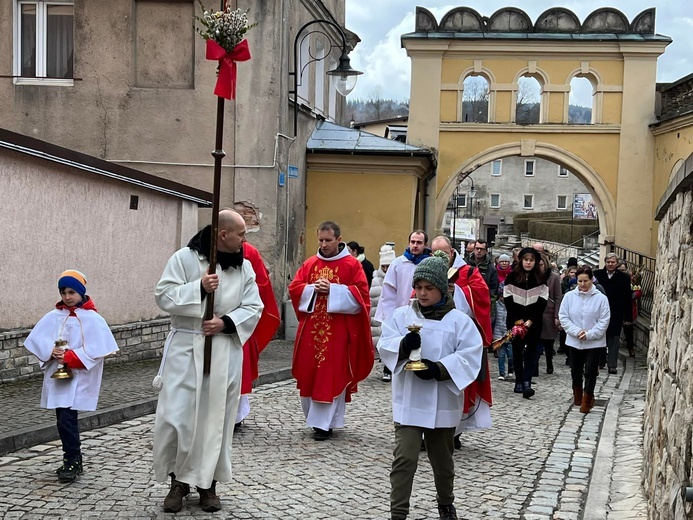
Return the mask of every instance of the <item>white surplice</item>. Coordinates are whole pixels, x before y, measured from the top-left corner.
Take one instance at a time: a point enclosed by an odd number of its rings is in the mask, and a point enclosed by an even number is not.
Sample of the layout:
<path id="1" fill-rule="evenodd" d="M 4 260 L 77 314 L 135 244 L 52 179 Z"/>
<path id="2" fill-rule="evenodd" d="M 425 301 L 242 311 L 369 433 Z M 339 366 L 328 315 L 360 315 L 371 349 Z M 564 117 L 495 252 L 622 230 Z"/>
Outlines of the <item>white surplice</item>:
<path id="1" fill-rule="evenodd" d="M 401 339 L 408 333 L 405 322 L 406 308 L 399 308 L 383 323 L 382 334 L 378 347 L 382 361 L 393 373 L 392 387 L 393 417 L 394 421 L 401 424 L 426 428 L 455 428 L 461 420 L 464 403 L 463 390 L 477 377 L 482 357 L 482 338 L 475 325 L 469 317 L 456 309 L 450 310 L 441 321 L 426 319 L 421 330 L 421 358 L 443 363 L 451 378 L 441 382 L 434 380 L 422 380 L 411 371 L 403 370 L 408 359 L 398 360 Z"/>
<path id="2" fill-rule="evenodd" d="M 40 407 L 51 409 L 60 408 L 69 408 L 79 411 L 94 411 L 97 407 L 103 371 L 104 357 L 119 350 L 117 344 L 106 321 L 96 311 L 77 308 L 73 317 L 68 310 L 54 310 L 46 314 L 35 326 L 24 342 L 24 346 L 38 358 L 40 367 L 44 372 L 44 376 Z M 68 348 L 76 354 L 85 368 L 72 370 L 73 378 L 60 380 L 50 378 L 59 366 L 59 362 L 51 357 L 55 342 L 59 339 L 68 341 Z"/>
<path id="3" fill-rule="evenodd" d="M 250 262 L 245 260 L 239 268 L 229 267 L 224 271 L 218 266 L 219 285 L 214 294 L 214 314 L 220 317 L 227 314 L 236 326 L 236 332 L 232 334 L 218 334 L 213 337 L 210 375 L 203 377 L 203 355 L 205 338 L 201 331 L 206 302 L 202 297 L 201 279 L 208 267 L 208 261 L 195 251 L 187 247 L 178 251 L 170 258 L 156 289 L 156 302 L 161 309 L 171 314 L 171 329 L 168 350 L 162 372 L 163 384 L 158 401 L 154 433 L 153 457 L 155 478 L 163 483 L 172 472 L 177 480 L 206 489 L 211 487 L 212 481 L 229 482 L 231 478 L 231 447 L 234 423 L 239 403 L 243 355 L 242 346 L 251 335 L 259 320 L 263 306 Z"/>
<path id="4" fill-rule="evenodd" d="M 413 276 L 416 265 L 402 254 L 394 260 L 389 267 L 382 284 L 382 290 L 374 318 L 378 321 L 382 322 L 393 313 L 396 308 L 407 305 L 411 297 L 413 290 L 412 286 Z"/>

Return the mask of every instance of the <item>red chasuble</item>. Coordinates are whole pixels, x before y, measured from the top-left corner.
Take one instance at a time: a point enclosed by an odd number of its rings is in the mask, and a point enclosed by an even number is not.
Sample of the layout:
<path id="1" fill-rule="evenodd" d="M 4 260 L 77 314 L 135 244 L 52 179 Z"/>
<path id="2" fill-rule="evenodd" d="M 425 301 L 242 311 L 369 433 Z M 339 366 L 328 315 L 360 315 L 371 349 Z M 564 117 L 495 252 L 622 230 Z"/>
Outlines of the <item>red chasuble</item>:
<path id="1" fill-rule="evenodd" d="M 288 289 L 299 324 L 294 347 L 292 370 L 301 397 L 308 397 L 318 402 L 330 403 L 346 389 L 346 401 L 350 403 L 350 394 L 357 392 L 357 383 L 369 375 L 374 361 L 370 325 L 370 305 L 369 290 L 364 271 L 359 261 L 350 255 L 340 254 L 338 260 L 326 260 L 316 255 L 308 259 L 298 270 Z M 315 293 L 314 311 L 310 314 L 299 311 L 301 297 L 307 285 L 315 283 L 320 278 L 325 278 L 332 284 L 344 284 L 360 306 L 358 314 L 327 313 L 328 295 Z"/>
<path id="2" fill-rule="evenodd" d="M 243 246 L 243 255 L 251 264 L 256 276 L 256 281 L 264 308 L 259 321 L 252 335 L 243 346 L 243 362 L 241 394 L 248 394 L 252 392 L 252 383 L 258 376 L 258 365 L 259 355 L 275 335 L 280 323 L 279 311 L 267 269 L 261 256 L 257 249 L 246 242 Z"/>
<path id="3" fill-rule="evenodd" d="M 486 283 L 478 269 L 464 264 L 457 272 L 453 281 L 462 290 L 469 305 L 475 316 L 474 320 L 481 335 L 485 347 L 490 346 L 493 340 L 491 320 L 491 306 L 489 290 Z M 477 395 L 490 406 L 492 405 L 492 394 L 489 373 L 488 359 L 484 348 L 482 367 L 476 380 L 465 389 L 465 397 L 464 414 L 474 410 Z"/>

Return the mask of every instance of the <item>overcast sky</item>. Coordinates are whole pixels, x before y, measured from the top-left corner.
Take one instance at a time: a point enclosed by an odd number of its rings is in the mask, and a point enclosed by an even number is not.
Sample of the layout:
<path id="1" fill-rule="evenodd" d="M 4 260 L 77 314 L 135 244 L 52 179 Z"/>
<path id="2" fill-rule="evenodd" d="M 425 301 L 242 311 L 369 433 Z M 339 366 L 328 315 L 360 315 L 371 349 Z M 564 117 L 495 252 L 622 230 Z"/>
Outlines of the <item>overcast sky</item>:
<path id="1" fill-rule="evenodd" d="M 355 98 L 372 98 L 379 86 L 381 91 L 380 97 L 400 100 L 409 99 L 410 77 L 410 61 L 400 43 L 400 35 L 414 31 L 415 26 L 414 15 L 416 6 L 420 5 L 430 10 L 438 21 L 452 8 L 462 6 L 472 7 L 483 16 L 489 16 L 499 8 L 510 6 L 517 7 L 525 11 L 533 21 L 547 8 L 559 6 L 570 9 L 583 21 L 588 14 L 601 7 L 613 7 L 620 10 L 632 21 L 635 16 L 647 8 L 656 7 L 656 21 L 655 32 L 671 37 L 673 41 L 658 61 L 658 81 L 666 82 L 676 80 L 693 72 L 693 2 L 689 0 L 612 0 L 608 3 L 591 0 L 568 0 L 561 2 L 553 2 L 545 0 L 472 0 L 456 3 L 438 0 L 346 0 L 346 27 L 360 36 L 361 41 L 350 55 L 352 67 L 364 72 L 350 97 Z"/>

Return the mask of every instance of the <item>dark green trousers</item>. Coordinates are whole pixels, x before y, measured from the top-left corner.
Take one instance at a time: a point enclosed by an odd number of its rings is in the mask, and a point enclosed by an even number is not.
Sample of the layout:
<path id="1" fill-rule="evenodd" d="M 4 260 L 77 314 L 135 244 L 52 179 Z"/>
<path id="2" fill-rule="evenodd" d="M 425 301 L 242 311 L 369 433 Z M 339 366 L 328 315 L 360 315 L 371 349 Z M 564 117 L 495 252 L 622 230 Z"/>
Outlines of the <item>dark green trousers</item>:
<path id="1" fill-rule="evenodd" d="M 395 423 L 395 441 L 394 458 L 390 475 L 391 485 L 391 519 L 396 520 L 405 520 L 410 510 L 410 499 L 414 476 L 417 468 L 422 439 L 425 438 L 426 450 L 433 472 L 437 496 L 438 505 L 451 505 L 454 500 L 454 463 L 453 459 L 454 447 L 454 434 L 455 428 L 443 428 L 429 429 L 413 426 L 407 426 Z"/>

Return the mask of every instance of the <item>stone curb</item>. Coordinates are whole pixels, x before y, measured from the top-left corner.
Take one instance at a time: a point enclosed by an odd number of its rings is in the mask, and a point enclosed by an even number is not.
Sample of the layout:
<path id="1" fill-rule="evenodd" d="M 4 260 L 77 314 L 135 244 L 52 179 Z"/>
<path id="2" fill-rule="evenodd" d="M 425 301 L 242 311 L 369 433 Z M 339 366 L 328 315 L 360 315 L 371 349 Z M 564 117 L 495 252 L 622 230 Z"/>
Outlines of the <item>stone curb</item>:
<path id="1" fill-rule="evenodd" d="M 634 363 L 628 361 L 630 357 L 619 349 L 619 367 L 623 366 L 622 373 L 619 383 L 607 403 L 596 448 L 596 452 L 588 489 L 582 520 L 601 520 L 608 517 L 611 479 L 613 468 L 615 444 L 620 409 L 624 393 L 628 390 L 634 370 Z"/>
<path id="2" fill-rule="evenodd" d="M 112 425 L 156 412 L 157 398 L 148 398 L 83 414 L 79 417 L 79 426 L 81 432 Z M 47 423 L 22 429 L 0 436 L 0 456 L 25 448 L 57 440 L 59 437 L 55 423 Z M 260 374 L 253 387 L 274 383 L 292 378 L 291 368 L 284 368 Z"/>

